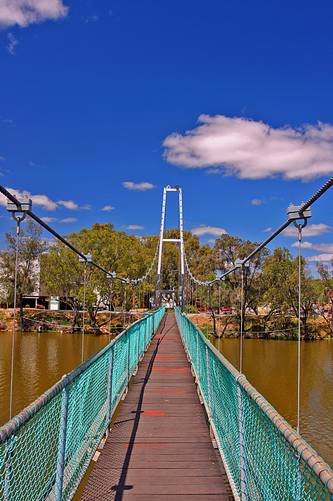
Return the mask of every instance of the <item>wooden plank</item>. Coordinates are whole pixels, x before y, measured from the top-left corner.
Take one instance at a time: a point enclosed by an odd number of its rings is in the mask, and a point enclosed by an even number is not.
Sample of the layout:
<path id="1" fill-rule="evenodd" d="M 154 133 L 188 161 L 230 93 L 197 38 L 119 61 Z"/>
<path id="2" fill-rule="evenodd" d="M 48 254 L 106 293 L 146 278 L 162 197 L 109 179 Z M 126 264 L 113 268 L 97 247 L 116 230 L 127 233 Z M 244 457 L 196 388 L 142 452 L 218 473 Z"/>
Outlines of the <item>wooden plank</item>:
<path id="1" fill-rule="evenodd" d="M 139 367 L 137 374 L 133 377 L 126 399 L 121 405 L 116 420 L 98 460 L 93 468 L 81 498 L 83 501 L 102 500 L 156 501 L 219 500 L 223 501 L 233 499 L 219 458 L 211 443 L 206 417 L 197 395 L 196 388 L 187 358 L 182 345 L 174 314 L 168 314 L 162 324 Z"/>

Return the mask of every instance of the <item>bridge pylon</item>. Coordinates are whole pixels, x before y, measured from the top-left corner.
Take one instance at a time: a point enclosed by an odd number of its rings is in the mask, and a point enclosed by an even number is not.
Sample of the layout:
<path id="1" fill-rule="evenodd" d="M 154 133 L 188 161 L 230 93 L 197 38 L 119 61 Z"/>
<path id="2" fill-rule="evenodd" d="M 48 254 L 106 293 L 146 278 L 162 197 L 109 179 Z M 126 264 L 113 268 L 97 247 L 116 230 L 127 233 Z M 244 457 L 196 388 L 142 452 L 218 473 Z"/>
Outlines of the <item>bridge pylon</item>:
<path id="1" fill-rule="evenodd" d="M 158 256 L 157 271 L 156 298 L 156 305 L 160 306 L 162 302 L 162 296 L 161 283 L 162 269 L 163 247 L 164 242 L 170 242 L 174 243 L 179 247 L 180 265 L 178 292 L 178 305 L 183 307 L 184 300 L 183 289 L 184 285 L 185 263 L 184 247 L 183 226 L 183 216 L 182 193 L 182 188 L 178 186 L 173 187 L 166 185 L 163 190 L 160 231 Z M 178 220 L 179 238 L 164 238 L 165 226 L 165 222 L 167 203 L 167 196 L 169 192 L 174 192 L 178 193 Z"/>

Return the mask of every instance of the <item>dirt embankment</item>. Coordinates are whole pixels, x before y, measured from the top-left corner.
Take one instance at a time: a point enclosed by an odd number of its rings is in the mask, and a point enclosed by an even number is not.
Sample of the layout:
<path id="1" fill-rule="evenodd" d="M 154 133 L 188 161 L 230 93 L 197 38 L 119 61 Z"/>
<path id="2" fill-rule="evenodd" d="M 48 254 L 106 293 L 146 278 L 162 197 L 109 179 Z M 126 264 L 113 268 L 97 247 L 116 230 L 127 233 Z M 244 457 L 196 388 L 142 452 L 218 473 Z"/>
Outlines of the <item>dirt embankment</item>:
<path id="1" fill-rule="evenodd" d="M 294 317 L 281 317 L 277 316 L 268 322 L 264 323 L 262 318 L 258 317 L 250 316 L 246 319 L 245 332 L 245 338 L 272 339 L 297 339 L 298 320 Z M 231 315 L 220 315 L 215 318 L 216 331 L 215 335 L 219 338 L 237 338 L 239 335 L 239 325 L 235 317 Z M 332 333 L 326 321 L 319 317 L 308 319 L 308 329 L 306 338 L 302 330 L 302 336 L 306 339 L 318 340 L 322 339 L 333 338 Z M 214 335 L 214 325 L 211 313 L 200 313 L 198 314 L 188 314 L 189 318 L 198 326 L 205 335 Z"/>
<path id="2" fill-rule="evenodd" d="M 56 331 L 63 332 L 73 332 L 73 311 L 55 311 L 31 308 L 24 308 L 22 317 L 19 310 L 16 311 L 15 329 L 20 330 L 34 332 Z M 116 334 L 123 330 L 126 326 L 140 318 L 145 310 L 137 310 L 130 312 L 99 312 L 97 316 L 96 325 L 92 327 L 87 311 L 84 316 L 85 324 L 85 333 Z M 13 309 L 0 309 L 0 332 L 13 331 L 14 313 Z M 80 312 L 77 324 L 74 331 L 81 331 L 83 316 Z"/>

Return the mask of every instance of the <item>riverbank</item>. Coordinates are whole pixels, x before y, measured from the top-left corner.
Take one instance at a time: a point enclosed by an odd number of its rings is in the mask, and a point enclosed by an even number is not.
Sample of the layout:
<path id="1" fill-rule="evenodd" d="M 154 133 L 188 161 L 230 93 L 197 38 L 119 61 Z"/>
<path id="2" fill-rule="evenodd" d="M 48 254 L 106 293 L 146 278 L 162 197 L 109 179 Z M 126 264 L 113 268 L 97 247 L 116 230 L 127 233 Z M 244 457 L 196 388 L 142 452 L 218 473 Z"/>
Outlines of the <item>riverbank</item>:
<path id="1" fill-rule="evenodd" d="M 259 316 L 249 316 L 246 319 L 244 337 L 248 339 L 286 339 L 290 340 L 297 339 L 298 333 L 298 321 L 296 317 L 285 317 L 277 316 L 266 322 Z M 218 338 L 239 338 L 239 325 L 233 315 L 215 315 L 215 334 L 214 331 L 214 320 L 211 313 L 199 313 L 197 314 L 188 314 L 188 316 L 200 329 L 206 336 L 212 336 Z M 306 336 L 302 330 L 301 336 L 305 340 L 316 340 L 329 339 L 333 338 L 332 333 L 324 319 L 317 317 L 308 319 L 308 328 Z"/>
<path id="2" fill-rule="evenodd" d="M 62 333 L 80 332 L 82 330 L 83 316 L 82 312 L 79 313 L 77 323 L 73 330 L 73 312 L 69 310 L 56 311 L 32 308 L 24 308 L 22 315 L 18 309 L 16 313 L 15 328 L 16 331 L 30 332 L 45 332 L 56 331 Z M 135 310 L 127 312 L 113 312 L 103 311 L 98 313 L 96 317 L 96 325 L 91 325 L 87 311 L 84 316 L 85 332 L 88 334 L 117 334 L 128 325 L 139 319 L 146 310 Z M 0 332 L 9 332 L 13 330 L 14 314 L 13 309 L 9 308 L 7 309 L 0 309 Z"/>

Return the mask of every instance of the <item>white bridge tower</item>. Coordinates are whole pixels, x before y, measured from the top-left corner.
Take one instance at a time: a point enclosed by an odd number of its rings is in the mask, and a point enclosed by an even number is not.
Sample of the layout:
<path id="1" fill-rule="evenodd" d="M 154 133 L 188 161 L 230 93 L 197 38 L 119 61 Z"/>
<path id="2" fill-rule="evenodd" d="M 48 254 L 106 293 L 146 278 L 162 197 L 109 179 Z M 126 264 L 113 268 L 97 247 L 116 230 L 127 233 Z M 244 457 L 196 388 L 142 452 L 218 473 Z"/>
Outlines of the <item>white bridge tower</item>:
<path id="1" fill-rule="evenodd" d="M 159 243 L 157 272 L 156 301 L 158 307 L 161 303 L 161 278 L 162 268 L 163 246 L 164 242 L 171 242 L 179 246 L 180 260 L 179 286 L 178 288 L 178 302 L 181 307 L 184 300 L 183 293 L 185 264 L 183 230 L 183 218 L 182 195 L 182 189 L 178 186 L 172 187 L 168 185 L 164 187 L 163 192 L 162 206 L 161 221 Z M 178 193 L 179 225 L 179 238 L 164 238 L 166 209 L 167 205 L 167 196 L 169 192 L 174 192 Z"/>

